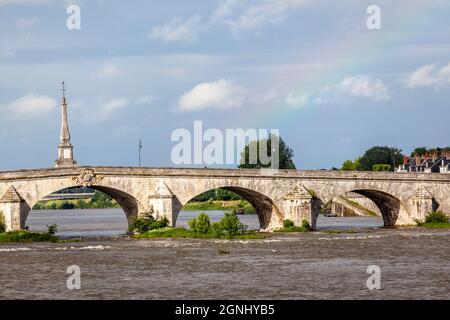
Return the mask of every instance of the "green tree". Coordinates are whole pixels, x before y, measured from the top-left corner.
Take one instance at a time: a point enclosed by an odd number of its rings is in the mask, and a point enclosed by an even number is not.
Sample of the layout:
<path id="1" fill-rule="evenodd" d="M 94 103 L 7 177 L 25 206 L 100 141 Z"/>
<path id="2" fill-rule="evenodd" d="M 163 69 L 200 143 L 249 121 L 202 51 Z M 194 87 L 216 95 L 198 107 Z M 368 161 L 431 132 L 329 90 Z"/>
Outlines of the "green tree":
<path id="1" fill-rule="evenodd" d="M 130 226 L 130 230 L 129 231 L 133 232 L 137 232 L 141 234 L 151 230 L 159 229 L 164 228 L 169 226 L 169 222 L 167 218 L 166 217 L 158 218 L 160 219 L 155 219 L 153 215 L 153 210 L 152 210 L 142 214 L 141 216 L 136 219 L 132 226 Z"/>
<path id="2" fill-rule="evenodd" d="M 239 218 L 233 213 L 227 212 L 222 219 L 218 222 L 214 222 L 211 226 L 213 232 L 219 235 L 222 234 L 227 236 L 231 236 L 245 233 L 247 229 L 247 226 L 240 222 Z"/>
<path id="3" fill-rule="evenodd" d="M 360 170 L 368 171 L 372 171 L 374 165 L 381 164 L 390 164 L 394 169 L 394 166 L 402 164 L 403 160 L 403 155 L 400 149 L 386 146 L 376 146 L 367 150 L 360 160 Z"/>
<path id="4" fill-rule="evenodd" d="M 377 165 L 373 165 L 373 171 L 392 171 L 392 166 L 389 164 L 375 164 Z"/>
<path id="5" fill-rule="evenodd" d="M 210 232 L 211 230 L 211 224 L 210 219 L 208 215 L 204 213 L 200 213 L 197 217 L 188 221 L 188 224 L 191 230 L 196 233 L 202 234 L 206 234 Z"/>
<path id="6" fill-rule="evenodd" d="M 362 158 L 358 158 L 353 161 L 351 160 L 346 160 L 342 165 L 341 171 L 342 170 L 349 171 L 353 171 L 361 169 L 360 168 L 360 159 Z"/>
<path id="7" fill-rule="evenodd" d="M 412 151 L 411 156 L 419 155 L 420 156 L 424 155 L 427 151 L 427 148 L 425 147 L 417 147 L 419 148 L 415 148 L 413 152 Z"/>
<path id="8" fill-rule="evenodd" d="M 266 144 L 267 146 L 267 153 L 270 158 L 272 150 L 271 145 L 271 134 L 267 139 L 261 139 L 256 141 L 252 141 L 247 145 L 241 153 L 241 164 L 237 167 L 242 168 L 271 168 L 271 163 L 266 164 L 262 164 L 259 158 L 259 150 L 261 145 Z M 293 159 L 294 153 L 293 149 L 290 148 L 280 136 L 279 138 L 279 169 L 296 169 Z M 258 157 L 256 164 L 250 164 L 250 149 L 256 149 Z M 252 148 L 249 147 L 252 146 Z"/>

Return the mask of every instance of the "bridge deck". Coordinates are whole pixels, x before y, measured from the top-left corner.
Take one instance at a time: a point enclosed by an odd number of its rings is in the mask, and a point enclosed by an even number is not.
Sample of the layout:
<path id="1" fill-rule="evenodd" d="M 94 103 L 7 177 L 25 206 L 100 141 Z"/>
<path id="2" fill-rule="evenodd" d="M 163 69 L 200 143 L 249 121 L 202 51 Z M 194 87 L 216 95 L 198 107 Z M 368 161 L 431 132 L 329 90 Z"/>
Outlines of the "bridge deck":
<path id="1" fill-rule="evenodd" d="M 203 168 L 181 168 L 159 167 L 132 167 L 82 166 L 84 167 L 64 168 L 54 168 L 32 169 L 9 171 L 0 172 L 0 181 L 62 177 L 75 176 L 82 172 L 83 169 L 92 169 L 98 174 L 109 176 L 126 176 L 149 177 L 183 177 L 216 178 L 243 177 L 261 179 L 275 179 L 279 178 L 286 179 L 335 180 L 373 180 L 404 181 L 445 182 L 450 182 L 450 174 L 430 173 L 407 173 L 356 171 L 314 170 L 291 170 L 281 169 L 276 171 L 268 169 L 225 169 Z"/>

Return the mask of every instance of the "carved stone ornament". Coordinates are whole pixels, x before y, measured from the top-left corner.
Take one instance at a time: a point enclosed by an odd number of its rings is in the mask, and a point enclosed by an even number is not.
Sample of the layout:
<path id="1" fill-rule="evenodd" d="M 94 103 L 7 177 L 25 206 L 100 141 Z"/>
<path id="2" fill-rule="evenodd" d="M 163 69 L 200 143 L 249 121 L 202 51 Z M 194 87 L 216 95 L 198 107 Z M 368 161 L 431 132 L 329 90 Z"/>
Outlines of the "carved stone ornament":
<path id="1" fill-rule="evenodd" d="M 299 186 L 296 186 L 288 193 L 282 198 L 285 200 L 305 199 L 310 199 L 313 197 L 312 196 L 308 190 L 302 185 Z"/>
<path id="2" fill-rule="evenodd" d="M 414 196 L 415 198 L 428 199 L 432 199 L 433 197 L 433 195 L 423 186 L 418 186 L 414 191 Z"/>
<path id="3" fill-rule="evenodd" d="M 85 187 L 98 184 L 102 181 L 104 177 L 99 175 L 95 174 L 93 169 L 84 169 L 82 173 L 78 176 L 72 178 L 74 182 L 78 185 L 81 185 Z"/>
<path id="4" fill-rule="evenodd" d="M 160 180 L 154 191 L 150 196 L 150 198 L 172 198 L 173 196 L 172 192 L 170 190 L 164 182 L 163 180 Z"/>
<path id="5" fill-rule="evenodd" d="M 0 203 L 13 203 L 20 202 L 24 201 L 22 197 L 20 195 L 12 185 L 11 184 L 0 198 Z"/>

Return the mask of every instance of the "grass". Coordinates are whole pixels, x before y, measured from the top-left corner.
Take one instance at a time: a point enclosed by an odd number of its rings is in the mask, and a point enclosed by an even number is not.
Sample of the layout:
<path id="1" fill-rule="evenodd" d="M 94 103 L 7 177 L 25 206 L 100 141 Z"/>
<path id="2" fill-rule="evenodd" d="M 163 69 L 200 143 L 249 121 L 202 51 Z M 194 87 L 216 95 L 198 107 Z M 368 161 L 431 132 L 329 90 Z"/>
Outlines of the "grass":
<path id="1" fill-rule="evenodd" d="M 432 211 L 425 217 L 425 221 L 415 220 L 418 226 L 426 228 L 450 228 L 450 223 L 449 218 L 447 214 L 441 211 Z"/>
<path id="2" fill-rule="evenodd" d="M 10 231 L 12 232 L 0 233 L 0 242 L 55 242 L 59 240 L 57 236 L 47 233 L 40 233 L 25 231 Z"/>
<path id="3" fill-rule="evenodd" d="M 431 228 L 429 229 L 436 228 L 450 228 L 450 224 L 448 221 L 447 223 L 441 222 L 432 222 L 428 223 L 425 223 L 419 226 L 426 228 Z"/>
<path id="4" fill-rule="evenodd" d="M 290 227 L 286 227 L 279 229 L 275 230 L 275 232 L 284 232 L 288 233 L 295 232 L 306 232 L 310 231 L 309 229 L 299 226 L 294 226 Z"/>
<path id="5" fill-rule="evenodd" d="M 301 226 L 295 226 L 293 221 L 288 219 L 283 221 L 283 228 L 281 228 L 274 231 L 277 232 L 288 232 L 286 233 L 295 232 L 307 232 L 311 231 L 311 227 L 308 221 L 307 220 L 303 220 Z"/>
<path id="6" fill-rule="evenodd" d="M 183 208 L 183 210 L 188 211 L 197 211 L 220 210 L 231 210 L 229 211 L 240 209 L 244 209 L 246 214 L 251 214 L 256 213 L 255 209 L 251 205 L 250 203 L 244 200 L 240 200 L 218 201 L 213 201 L 209 201 L 197 202 L 188 202 Z"/>
<path id="7" fill-rule="evenodd" d="M 187 229 L 181 228 L 171 228 L 170 227 L 166 228 L 153 230 L 140 234 L 133 236 L 136 238 L 190 238 L 213 239 L 262 239 L 267 237 L 267 235 L 252 231 L 243 234 L 233 235 L 220 235 L 212 233 L 203 234 L 197 233 Z"/>

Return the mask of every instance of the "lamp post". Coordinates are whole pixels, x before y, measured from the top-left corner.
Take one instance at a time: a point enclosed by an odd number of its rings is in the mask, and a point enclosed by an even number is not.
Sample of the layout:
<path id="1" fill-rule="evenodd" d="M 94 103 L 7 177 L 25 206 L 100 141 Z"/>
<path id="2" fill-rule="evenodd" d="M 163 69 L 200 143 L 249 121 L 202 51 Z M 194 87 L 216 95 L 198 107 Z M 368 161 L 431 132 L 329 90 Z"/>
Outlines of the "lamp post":
<path id="1" fill-rule="evenodd" d="M 142 141 L 140 139 L 139 141 L 139 145 L 138 149 L 139 157 L 139 167 L 141 167 L 141 150 L 143 147 Z"/>

